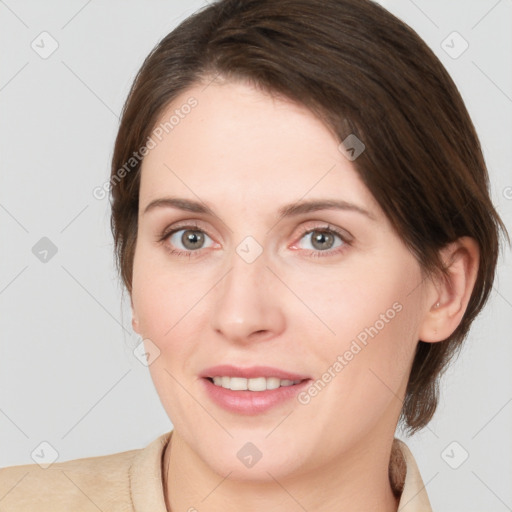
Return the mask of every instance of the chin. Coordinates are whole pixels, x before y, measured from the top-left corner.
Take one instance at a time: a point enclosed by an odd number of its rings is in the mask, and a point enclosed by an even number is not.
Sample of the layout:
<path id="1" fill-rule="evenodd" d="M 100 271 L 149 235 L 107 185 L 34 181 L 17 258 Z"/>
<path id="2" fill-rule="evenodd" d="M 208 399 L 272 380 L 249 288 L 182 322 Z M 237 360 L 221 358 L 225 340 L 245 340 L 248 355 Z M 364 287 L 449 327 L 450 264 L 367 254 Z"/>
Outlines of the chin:
<path id="1" fill-rule="evenodd" d="M 229 480 L 233 481 L 248 482 L 255 482 L 268 483 L 276 480 L 281 481 L 300 471 L 295 465 L 295 461 L 284 456 L 282 457 L 278 454 L 262 455 L 260 459 L 252 465 L 243 463 L 236 458 L 228 457 L 222 457 L 204 461 L 218 474 L 223 477 L 229 476 Z"/>
<path id="2" fill-rule="evenodd" d="M 202 439 L 199 445 L 193 448 L 206 465 L 223 478 L 229 474 L 230 480 L 267 482 L 286 478 L 300 471 L 301 466 L 307 463 L 303 458 L 303 453 L 299 454 L 297 450 L 297 441 L 291 436 L 277 436 L 273 439 L 264 439 L 268 434 L 268 428 L 264 433 L 256 432 L 251 432 L 246 429 L 237 432 L 230 430 L 234 438 L 221 434 L 223 437 L 208 440 Z M 288 439 L 288 443 L 283 443 L 284 439 Z"/>

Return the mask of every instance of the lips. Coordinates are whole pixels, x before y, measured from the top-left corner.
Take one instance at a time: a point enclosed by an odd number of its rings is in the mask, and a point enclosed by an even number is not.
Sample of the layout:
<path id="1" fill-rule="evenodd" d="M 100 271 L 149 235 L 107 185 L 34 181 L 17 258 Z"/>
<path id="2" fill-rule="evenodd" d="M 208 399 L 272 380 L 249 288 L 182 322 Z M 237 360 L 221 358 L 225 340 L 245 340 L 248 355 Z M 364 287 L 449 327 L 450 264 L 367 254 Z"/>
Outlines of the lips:
<path id="1" fill-rule="evenodd" d="M 255 366 L 246 368 L 233 366 L 234 365 L 218 365 L 205 369 L 200 375 L 200 377 L 213 379 L 215 377 L 236 377 L 248 379 L 253 379 L 261 377 L 270 378 L 274 377 L 281 380 L 302 381 L 310 378 L 309 376 L 301 374 L 285 371 L 274 367 L 264 366 Z"/>
<path id="2" fill-rule="evenodd" d="M 205 369 L 201 374 L 202 380 L 206 394 L 215 404 L 233 413 L 244 415 L 255 415 L 260 414 L 291 400 L 303 389 L 308 386 L 311 378 L 305 375 L 290 372 L 267 366 L 254 366 L 249 368 L 237 367 L 230 365 L 221 365 Z"/>

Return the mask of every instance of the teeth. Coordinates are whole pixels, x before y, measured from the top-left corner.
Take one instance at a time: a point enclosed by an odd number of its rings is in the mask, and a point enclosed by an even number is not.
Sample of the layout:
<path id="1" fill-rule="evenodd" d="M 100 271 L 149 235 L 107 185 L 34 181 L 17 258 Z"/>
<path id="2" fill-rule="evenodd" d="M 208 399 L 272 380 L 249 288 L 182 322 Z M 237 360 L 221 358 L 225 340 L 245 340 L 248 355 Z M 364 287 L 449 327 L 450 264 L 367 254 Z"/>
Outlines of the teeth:
<path id="1" fill-rule="evenodd" d="M 213 379 L 214 384 L 223 388 L 238 391 L 242 390 L 261 391 L 270 390 L 293 385 L 301 382 L 301 380 L 296 380 L 280 379 L 276 377 L 264 378 L 266 377 L 261 377 L 246 379 L 246 378 L 223 376 L 215 376 Z"/>

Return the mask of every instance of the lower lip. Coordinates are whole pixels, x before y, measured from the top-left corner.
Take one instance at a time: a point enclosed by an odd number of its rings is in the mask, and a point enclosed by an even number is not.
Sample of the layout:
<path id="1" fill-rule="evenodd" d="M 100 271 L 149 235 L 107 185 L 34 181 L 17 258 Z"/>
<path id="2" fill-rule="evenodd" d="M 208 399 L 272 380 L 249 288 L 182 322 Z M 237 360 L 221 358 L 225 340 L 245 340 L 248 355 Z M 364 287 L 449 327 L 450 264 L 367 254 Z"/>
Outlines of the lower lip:
<path id="1" fill-rule="evenodd" d="M 255 415 L 263 413 L 295 397 L 303 389 L 308 386 L 310 379 L 305 380 L 295 385 L 280 387 L 272 390 L 258 391 L 235 391 L 213 384 L 210 380 L 203 378 L 206 391 L 212 400 L 218 405 L 226 410 L 240 414 L 251 415 Z"/>

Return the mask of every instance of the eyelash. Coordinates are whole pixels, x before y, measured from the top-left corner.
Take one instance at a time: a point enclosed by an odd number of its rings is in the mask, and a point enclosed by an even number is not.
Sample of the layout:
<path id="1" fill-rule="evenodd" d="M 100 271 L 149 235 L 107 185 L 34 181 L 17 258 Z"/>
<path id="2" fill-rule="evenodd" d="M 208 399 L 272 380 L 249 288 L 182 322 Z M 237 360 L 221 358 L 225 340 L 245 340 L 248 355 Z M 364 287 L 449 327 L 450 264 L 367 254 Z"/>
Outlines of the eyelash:
<path id="1" fill-rule="evenodd" d="M 343 243 L 339 248 L 324 251 L 316 250 L 305 250 L 311 253 L 307 256 L 314 258 L 338 255 L 342 253 L 351 245 L 351 241 L 342 233 L 328 224 L 323 226 L 316 226 L 312 228 L 304 228 L 301 232 L 298 240 L 300 240 L 306 235 L 315 232 L 319 232 L 331 234 L 338 236 Z M 187 224 L 180 226 L 176 226 L 169 230 L 167 229 L 162 232 L 158 237 L 157 242 L 163 245 L 166 251 L 171 255 L 180 257 L 182 256 L 190 258 L 199 256 L 201 253 L 201 249 L 193 251 L 185 251 L 177 249 L 171 249 L 166 242 L 170 236 L 179 231 L 184 230 L 200 231 L 210 237 L 198 224 Z"/>

